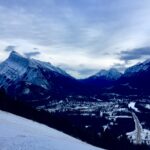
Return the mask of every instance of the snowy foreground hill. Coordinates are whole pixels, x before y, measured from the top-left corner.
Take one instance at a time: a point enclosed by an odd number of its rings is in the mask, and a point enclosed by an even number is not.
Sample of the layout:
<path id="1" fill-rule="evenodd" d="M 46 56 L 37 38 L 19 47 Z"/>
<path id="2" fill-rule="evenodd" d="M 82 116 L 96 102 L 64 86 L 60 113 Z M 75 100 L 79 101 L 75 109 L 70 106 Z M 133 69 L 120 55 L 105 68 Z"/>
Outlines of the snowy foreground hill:
<path id="1" fill-rule="evenodd" d="M 3 150 L 102 150 L 102 149 L 89 145 L 65 134 L 53 129 L 41 124 L 32 121 L 12 114 L 1 111 L 0 112 L 0 149 Z"/>

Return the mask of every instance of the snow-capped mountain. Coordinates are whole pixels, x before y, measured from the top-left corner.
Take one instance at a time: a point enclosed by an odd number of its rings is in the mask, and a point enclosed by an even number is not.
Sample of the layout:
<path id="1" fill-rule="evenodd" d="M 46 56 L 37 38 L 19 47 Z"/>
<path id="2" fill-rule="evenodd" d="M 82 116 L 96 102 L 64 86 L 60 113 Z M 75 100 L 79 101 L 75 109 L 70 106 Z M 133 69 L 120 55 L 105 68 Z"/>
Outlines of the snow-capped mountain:
<path id="1" fill-rule="evenodd" d="M 116 86 L 113 87 L 117 89 L 117 91 L 121 92 L 120 91 L 124 93 L 125 91 L 127 95 L 128 94 L 130 93 L 130 94 L 134 93 L 139 94 L 150 94 L 150 77 L 149 79 L 150 75 L 150 60 L 147 60 L 142 63 L 140 63 L 131 67 L 127 68 L 125 72 L 118 81 Z"/>
<path id="2" fill-rule="evenodd" d="M 13 50 L 10 54 L 9 58 L 3 62 L 0 66 L 0 74 L 6 74 L 10 79 L 15 80 L 19 78 L 20 77 L 22 77 L 27 70 L 32 68 L 34 70 L 43 68 L 43 69 L 55 72 L 55 73 L 60 74 L 64 76 L 71 77 L 71 76 L 64 71 L 57 67 L 55 67 L 51 64 L 49 63 L 43 62 L 33 59 L 26 58 L 21 55 L 18 53 L 14 51 Z M 14 76 L 11 75 L 15 74 L 14 75 Z"/>
<path id="3" fill-rule="evenodd" d="M 81 94 L 88 94 L 92 91 L 97 92 L 101 89 L 115 87 L 120 90 L 120 85 L 126 85 L 126 88 L 130 87 L 130 89 L 134 88 L 140 88 L 149 89 L 150 77 L 149 79 L 150 73 L 150 59 L 144 62 L 136 65 L 127 69 L 123 75 L 117 70 L 113 68 L 109 70 L 102 70 L 90 77 L 85 79 L 79 80 L 75 79 L 60 68 L 56 67 L 49 63 L 40 61 L 33 59 L 26 58 L 14 51 L 12 51 L 9 57 L 5 61 L 0 64 L 0 87 L 3 87 L 6 91 L 9 94 L 16 97 L 21 97 L 21 99 L 31 100 L 44 99 L 48 100 L 48 97 L 52 96 L 56 96 L 56 97 L 70 94 L 74 93 Z"/>
<path id="4" fill-rule="evenodd" d="M 54 92 L 61 90 L 66 90 L 66 88 L 69 88 L 71 84 L 75 82 L 76 80 L 64 71 L 57 67 L 56 67 L 49 63 L 43 62 L 33 59 L 26 58 L 17 53 L 18 52 L 13 51 L 10 55 L 5 61 L 0 64 L 0 87 L 2 87 L 7 91 L 15 96 L 19 94 L 20 96 L 22 95 L 27 96 L 32 95 L 34 98 L 34 93 L 37 95 L 45 95 L 45 93 Z"/>
<path id="5" fill-rule="evenodd" d="M 131 67 L 127 68 L 124 74 L 124 76 L 128 76 L 128 77 L 133 75 L 136 74 L 140 73 L 141 72 L 148 72 L 150 69 L 150 60 L 149 59 L 147 60 L 142 63 L 138 63 L 138 64 Z"/>
<path id="6" fill-rule="evenodd" d="M 146 93 L 150 93 L 150 71 L 150 60 L 146 60 L 145 62 L 141 63 L 138 64 L 131 67 L 127 68 L 124 74 L 122 74 L 115 69 L 106 70 L 102 70 L 100 71 L 96 74 L 86 79 L 83 79 L 82 82 L 92 90 L 96 91 L 96 93 L 101 91 L 99 90 L 104 88 L 105 92 L 113 92 L 124 93 L 128 94 L 137 93 L 138 94 L 142 92 Z"/>
<path id="7" fill-rule="evenodd" d="M 82 84 L 83 83 L 90 88 L 90 90 L 98 91 L 103 88 L 104 88 L 114 85 L 116 81 L 120 78 L 122 74 L 116 69 L 113 68 L 109 70 L 101 70 L 97 73 L 94 75 L 89 77 L 89 78 L 81 80 Z"/>
<path id="8" fill-rule="evenodd" d="M 104 78 L 114 80 L 116 80 L 120 78 L 122 74 L 116 69 L 114 68 L 109 69 L 111 70 L 100 70 L 98 73 L 91 77 L 92 78 Z"/>

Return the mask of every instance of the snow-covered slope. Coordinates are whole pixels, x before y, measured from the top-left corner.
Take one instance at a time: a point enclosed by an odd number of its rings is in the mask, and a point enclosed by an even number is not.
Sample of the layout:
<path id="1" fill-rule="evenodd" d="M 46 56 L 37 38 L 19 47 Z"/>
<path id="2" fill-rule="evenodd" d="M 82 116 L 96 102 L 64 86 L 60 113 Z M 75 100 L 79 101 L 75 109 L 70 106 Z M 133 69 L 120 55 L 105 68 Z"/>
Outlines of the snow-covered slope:
<path id="1" fill-rule="evenodd" d="M 145 72 L 150 70 L 150 60 L 149 59 L 147 60 L 142 63 L 138 63 L 138 64 L 128 68 L 125 72 L 124 75 L 127 76 L 131 76 L 140 72 Z"/>
<path id="2" fill-rule="evenodd" d="M 46 80 L 42 73 L 43 72 L 52 72 L 58 75 L 69 77 L 70 77 L 66 72 L 57 67 L 55 67 L 51 64 L 49 63 L 43 62 L 33 59 L 26 58 L 22 56 L 18 53 L 14 51 L 12 51 L 8 59 L 6 60 L 1 64 L 0 65 L 0 76 L 1 74 L 4 78 L 0 80 L 0 85 L 3 81 L 4 82 L 3 84 L 5 85 L 8 80 L 12 81 L 21 80 L 25 80 L 29 82 L 33 83 L 37 80 L 34 79 L 38 79 L 38 83 L 41 85 L 42 84 L 47 83 L 47 81 L 43 81 L 44 83 L 40 83 L 39 81 L 44 80 Z M 37 82 L 36 83 L 37 85 Z"/>
<path id="3" fill-rule="evenodd" d="M 128 68 L 122 76 L 120 80 L 120 83 L 123 85 L 128 85 L 129 90 L 130 89 L 133 89 L 136 93 L 141 94 L 141 90 L 146 93 L 150 93 L 150 77 L 149 79 L 150 73 L 150 60 L 146 60 L 145 62 L 141 63 L 138 64 Z"/>
<path id="4" fill-rule="evenodd" d="M 121 77 L 121 73 L 116 69 L 112 68 L 109 70 L 101 70 L 96 74 L 92 77 L 97 78 L 103 77 L 107 79 L 117 80 L 117 79 Z"/>
<path id="5" fill-rule="evenodd" d="M 99 89 L 109 87 L 113 85 L 122 75 L 117 69 L 111 68 L 113 69 L 105 70 L 101 70 L 97 73 L 85 79 L 81 80 L 82 84 L 83 83 L 92 90 L 100 91 L 99 90 Z"/>
<path id="6" fill-rule="evenodd" d="M 3 150 L 101 150 L 101 149 L 90 145 L 83 142 L 58 131 L 41 124 L 32 121 L 12 114 L 1 111 L 0 112 L 0 149 Z"/>

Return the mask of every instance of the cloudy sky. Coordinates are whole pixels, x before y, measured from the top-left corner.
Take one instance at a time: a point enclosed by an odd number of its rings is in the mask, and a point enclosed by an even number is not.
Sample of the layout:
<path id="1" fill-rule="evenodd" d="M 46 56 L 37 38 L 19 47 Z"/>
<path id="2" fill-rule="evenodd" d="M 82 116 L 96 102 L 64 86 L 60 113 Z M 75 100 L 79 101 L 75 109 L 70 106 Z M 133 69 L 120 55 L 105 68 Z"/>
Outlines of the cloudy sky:
<path id="1" fill-rule="evenodd" d="M 101 69 L 108 69 L 112 67 L 115 67 L 122 71 L 127 67 L 144 60 L 150 58 L 150 0 L 0 0 L 0 61 L 3 61 L 13 49 L 26 56 L 31 57 L 45 61 L 47 61 L 64 69 L 69 73 L 78 78 L 83 78 L 95 73 Z"/>

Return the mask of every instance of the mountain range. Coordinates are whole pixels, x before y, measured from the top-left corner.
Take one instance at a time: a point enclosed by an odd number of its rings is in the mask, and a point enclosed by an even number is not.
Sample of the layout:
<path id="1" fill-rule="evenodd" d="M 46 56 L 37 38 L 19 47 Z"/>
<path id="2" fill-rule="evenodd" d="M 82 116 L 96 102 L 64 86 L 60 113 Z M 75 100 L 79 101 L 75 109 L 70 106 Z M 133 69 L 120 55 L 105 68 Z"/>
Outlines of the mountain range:
<path id="1" fill-rule="evenodd" d="M 49 63 L 43 62 L 33 59 L 29 59 L 24 57 L 17 53 L 17 52 L 13 51 L 10 55 L 5 61 L 0 64 L 0 87 L 3 87 L 8 94 L 22 98 L 28 100 L 33 99 L 31 100 L 38 99 L 36 98 L 41 99 L 49 97 L 49 95 L 57 95 L 63 93 L 65 93 L 65 91 L 70 92 L 73 90 L 77 83 L 75 78 L 72 77 L 64 71 L 57 67 L 56 67 Z"/>
<path id="2" fill-rule="evenodd" d="M 141 92 L 145 93 L 150 94 L 150 60 L 138 64 L 133 66 L 126 69 L 124 73 L 120 73 L 118 70 L 113 68 L 109 70 L 102 70 L 95 74 L 85 79 L 77 79 L 73 77 L 60 68 L 56 67 L 49 63 L 40 61 L 34 59 L 26 58 L 14 51 L 12 51 L 9 57 L 5 61 L 0 64 L 0 87 L 5 89 L 6 93 L 14 97 L 20 98 L 26 101 L 31 101 L 42 100 L 49 101 L 51 96 L 58 97 L 62 97 L 60 96 L 75 94 L 75 95 L 82 94 L 86 95 L 91 94 L 96 94 L 102 91 L 108 92 L 132 94 Z"/>

